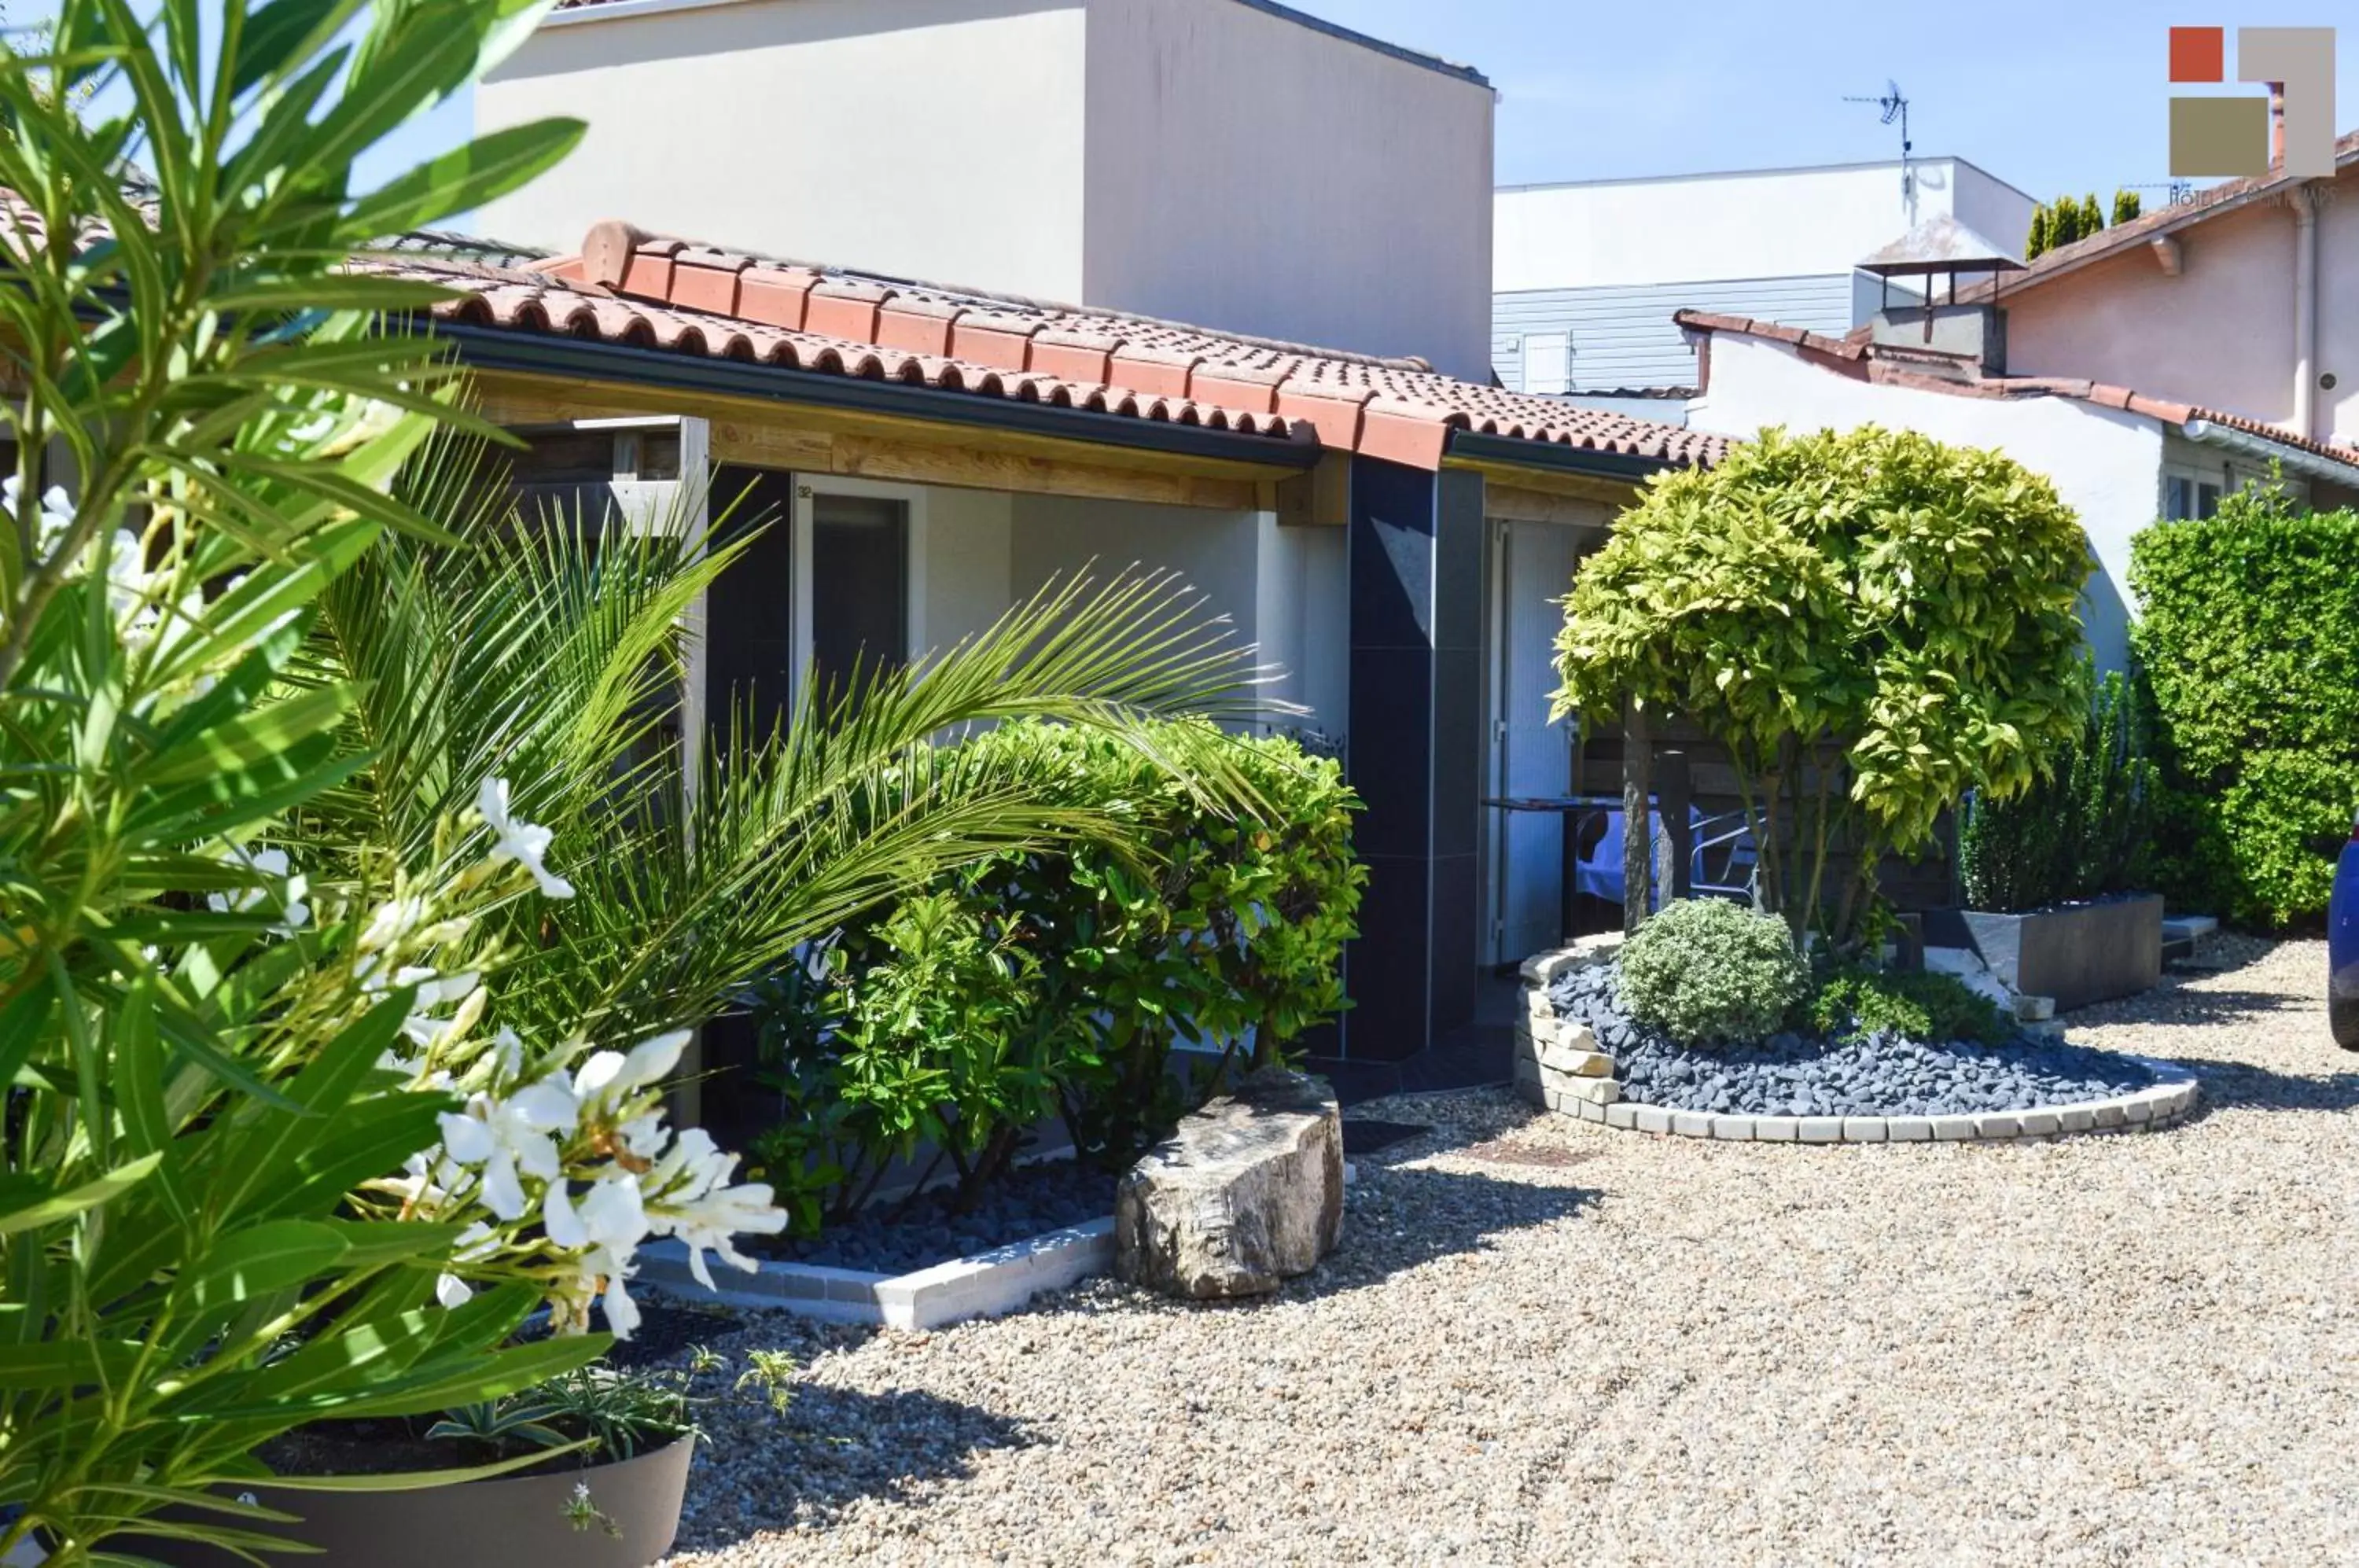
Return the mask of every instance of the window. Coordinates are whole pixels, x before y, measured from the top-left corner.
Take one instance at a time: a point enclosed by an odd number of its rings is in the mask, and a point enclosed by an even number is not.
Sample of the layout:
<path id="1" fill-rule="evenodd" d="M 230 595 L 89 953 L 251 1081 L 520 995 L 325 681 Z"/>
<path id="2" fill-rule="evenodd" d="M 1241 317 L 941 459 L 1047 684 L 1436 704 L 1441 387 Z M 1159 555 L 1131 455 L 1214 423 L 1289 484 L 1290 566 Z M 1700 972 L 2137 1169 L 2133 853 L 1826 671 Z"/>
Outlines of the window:
<path id="1" fill-rule="evenodd" d="M 2212 517 L 2216 514 L 2223 491 L 2222 483 L 2188 473 L 2171 473 L 2165 475 L 2163 517 L 2168 520 Z"/>
<path id="2" fill-rule="evenodd" d="M 857 669 L 866 672 L 908 662 L 908 512 L 907 502 L 881 497 L 821 493 L 813 496 L 810 510 L 810 655 L 821 690 L 835 686 Z"/>
<path id="3" fill-rule="evenodd" d="M 1528 333 L 1523 339 L 1523 390 L 1529 393 L 1561 394 L 1570 390 L 1571 345 L 1568 332 Z"/>

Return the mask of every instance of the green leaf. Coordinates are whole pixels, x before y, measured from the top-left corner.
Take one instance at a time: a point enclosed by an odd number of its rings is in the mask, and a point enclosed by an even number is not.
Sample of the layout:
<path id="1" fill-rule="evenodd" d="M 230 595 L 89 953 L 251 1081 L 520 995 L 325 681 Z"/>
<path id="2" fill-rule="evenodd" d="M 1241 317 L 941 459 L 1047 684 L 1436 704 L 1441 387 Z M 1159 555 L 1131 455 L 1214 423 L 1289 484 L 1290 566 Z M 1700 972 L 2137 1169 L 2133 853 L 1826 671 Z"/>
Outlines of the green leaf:
<path id="1" fill-rule="evenodd" d="M 356 204 L 353 221 L 376 233 L 392 234 L 431 225 L 455 213 L 471 210 L 518 188 L 563 159 L 578 144 L 587 125 L 579 120 L 545 120 L 496 130 L 415 167 Z"/>

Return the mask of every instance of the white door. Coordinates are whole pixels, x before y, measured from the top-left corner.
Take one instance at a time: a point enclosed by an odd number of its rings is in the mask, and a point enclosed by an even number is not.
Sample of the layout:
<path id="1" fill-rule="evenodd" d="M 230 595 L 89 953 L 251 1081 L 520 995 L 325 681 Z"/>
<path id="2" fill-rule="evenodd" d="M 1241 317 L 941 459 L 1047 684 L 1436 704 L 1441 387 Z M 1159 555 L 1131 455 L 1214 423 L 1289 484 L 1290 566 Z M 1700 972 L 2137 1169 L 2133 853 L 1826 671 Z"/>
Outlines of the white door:
<path id="1" fill-rule="evenodd" d="M 1551 797 L 1567 793 L 1571 780 L 1568 722 L 1549 722 L 1549 698 L 1557 684 L 1553 644 L 1563 615 L 1560 601 L 1569 593 L 1582 530 L 1562 525 L 1517 521 L 1495 523 L 1493 634 L 1492 794 L 1503 797 Z M 1558 943 L 1560 927 L 1563 816 L 1544 812 L 1494 811 L 1492 816 L 1493 875 L 1487 962 L 1509 964 Z"/>

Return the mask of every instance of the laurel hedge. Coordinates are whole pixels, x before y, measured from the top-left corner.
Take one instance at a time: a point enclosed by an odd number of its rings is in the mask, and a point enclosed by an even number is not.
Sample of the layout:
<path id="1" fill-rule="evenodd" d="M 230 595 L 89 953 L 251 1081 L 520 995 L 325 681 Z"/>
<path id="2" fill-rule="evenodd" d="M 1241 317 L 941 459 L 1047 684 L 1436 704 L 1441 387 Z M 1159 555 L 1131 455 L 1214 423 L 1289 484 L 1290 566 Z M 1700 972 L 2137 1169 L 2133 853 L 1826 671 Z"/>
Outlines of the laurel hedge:
<path id="1" fill-rule="evenodd" d="M 2246 926 L 2274 929 L 2313 923 L 2327 907 L 2335 856 L 2359 807 L 2359 511 L 2309 511 L 2279 486 L 2261 485 L 2224 499 L 2214 517 L 2154 524 L 2133 541 L 2132 583 L 2142 606 L 2132 646 L 2154 707 L 2166 782 L 2157 835 L 2158 882 L 2178 905 L 2216 912 Z"/>

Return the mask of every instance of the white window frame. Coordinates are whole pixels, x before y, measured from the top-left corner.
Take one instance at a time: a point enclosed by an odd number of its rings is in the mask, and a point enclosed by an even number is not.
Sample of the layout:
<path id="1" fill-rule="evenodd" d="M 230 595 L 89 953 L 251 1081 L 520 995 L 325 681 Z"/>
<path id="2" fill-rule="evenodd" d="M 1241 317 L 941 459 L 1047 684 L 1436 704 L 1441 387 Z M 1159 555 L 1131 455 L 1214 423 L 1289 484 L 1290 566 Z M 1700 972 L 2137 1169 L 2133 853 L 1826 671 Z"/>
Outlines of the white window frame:
<path id="1" fill-rule="evenodd" d="M 928 652 L 925 622 L 928 486 L 799 473 L 796 476 L 792 526 L 792 598 L 791 619 L 794 680 L 799 682 L 810 667 L 812 653 L 812 542 L 815 503 L 821 495 L 902 502 L 907 508 L 905 639 L 904 658 L 914 668 Z"/>

